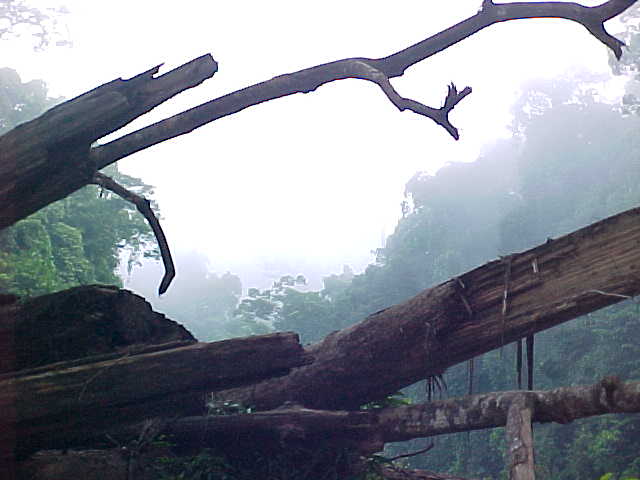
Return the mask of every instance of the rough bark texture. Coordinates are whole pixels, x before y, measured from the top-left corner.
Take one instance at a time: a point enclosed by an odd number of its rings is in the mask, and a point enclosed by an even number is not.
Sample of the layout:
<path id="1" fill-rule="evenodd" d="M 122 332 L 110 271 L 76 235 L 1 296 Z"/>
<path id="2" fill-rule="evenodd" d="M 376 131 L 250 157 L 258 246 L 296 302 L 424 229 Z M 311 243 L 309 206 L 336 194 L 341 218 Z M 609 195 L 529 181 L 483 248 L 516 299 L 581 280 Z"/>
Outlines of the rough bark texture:
<path id="1" fill-rule="evenodd" d="M 245 385 L 268 377 L 287 373 L 292 366 L 299 366 L 308 360 L 295 333 L 283 333 L 212 343 L 198 343 L 183 327 L 153 311 L 141 297 L 115 287 L 87 286 L 32 299 L 24 303 L 15 301 L 0 307 L 0 332 L 2 368 L 0 376 L 0 444 L 13 446 L 4 451 L 25 452 L 44 447 L 57 447 L 81 443 L 89 436 L 99 435 L 103 428 L 138 421 L 150 416 L 199 414 L 204 410 L 203 392 L 235 385 Z"/>
<path id="2" fill-rule="evenodd" d="M 214 74 L 218 66 L 210 55 L 205 55 L 154 79 L 159 66 L 128 80 L 117 79 L 51 109 L 36 119 L 21 125 L 0 137 L 0 229 L 4 228 L 49 204 L 68 195 L 79 188 L 90 183 L 96 170 L 96 164 L 89 156 L 91 143 L 117 130 L 180 92 L 197 85 Z"/>
<path id="3" fill-rule="evenodd" d="M 520 395 L 514 398 L 508 410 L 505 433 L 506 437 L 509 478 L 509 480 L 535 480 L 534 461 L 533 435 L 531 421 L 532 423 L 533 411 L 532 398 Z"/>
<path id="4" fill-rule="evenodd" d="M 369 401 L 381 398 L 425 377 L 443 372 L 446 368 L 542 330 L 640 293 L 640 248 L 640 207 L 606 219 L 527 251 L 494 261 L 417 295 L 405 303 L 377 312 L 358 324 L 330 335 L 306 350 L 316 359 L 312 364 L 296 369 L 288 376 L 266 381 L 253 387 L 221 393 L 226 397 L 263 410 L 275 408 L 289 400 L 312 408 L 329 409 L 353 409 Z"/>
<path id="5" fill-rule="evenodd" d="M 383 443 L 478 429 L 507 426 L 510 416 L 519 416 L 523 409 L 533 413 L 525 421 L 566 423 L 576 419 L 611 413 L 640 413 L 640 382 L 623 383 L 615 378 L 609 377 L 594 385 L 560 388 L 548 391 L 524 391 L 498 392 L 375 411 L 317 411 L 290 405 L 277 410 L 244 415 L 192 417 L 165 422 L 159 430 L 169 435 L 181 448 L 194 451 L 209 446 L 233 454 L 267 446 L 278 449 L 300 448 L 307 445 L 311 450 L 329 439 L 333 445 L 349 445 L 357 449 L 359 454 L 370 454 L 380 450 Z M 87 468 L 93 469 L 98 461 L 106 478 L 117 478 L 124 469 L 125 460 L 136 453 L 129 448 L 116 454 L 111 449 L 101 454 L 97 452 L 77 452 L 66 458 L 58 452 L 42 453 L 20 463 L 20 471 L 27 472 L 39 471 L 34 480 L 50 480 L 66 477 L 60 472 L 77 471 L 78 457 L 91 459 Z M 458 477 L 428 472 L 412 471 L 386 466 L 381 469 L 386 479 L 454 480 Z M 113 441 L 124 445 L 132 439 L 138 439 L 142 426 L 133 426 L 112 435 Z M 521 435 L 520 425 L 516 427 L 518 432 L 508 438 L 514 438 Z M 141 466 L 145 464 L 144 458 L 138 461 Z M 516 453 L 518 461 L 523 458 Z"/>
<path id="6" fill-rule="evenodd" d="M 78 287 L 21 302 L 15 301 L 0 307 L 0 379 L 4 373 L 47 365 L 46 369 L 52 368 L 50 364 L 110 353 L 122 353 L 131 348 L 175 342 L 196 342 L 195 338 L 181 325 L 152 310 L 151 305 L 141 297 L 130 292 L 113 286 L 94 285 Z"/>
<path id="7" fill-rule="evenodd" d="M 532 410 L 531 420 L 540 423 L 567 423 L 577 419 L 610 413 L 640 413 L 640 382 L 622 382 L 614 377 L 608 377 L 593 385 L 560 388 L 547 391 L 513 391 L 489 393 L 379 410 L 347 411 L 312 410 L 293 405 L 270 411 L 241 415 L 198 417 L 183 418 L 168 424 L 165 431 L 170 434 L 181 444 L 188 445 L 196 439 L 200 445 L 213 445 L 222 438 L 249 438 L 253 435 L 271 435 L 274 442 L 303 441 L 331 434 L 336 438 L 347 438 L 368 442 L 365 448 L 373 448 L 368 453 L 379 451 L 384 443 L 395 442 L 473 430 L 502 427 L 507 425 L 509 410 L 515 403 L 516 408 L 528 408 Z M 129 436 L 137 429 L 131 428 Z"/>

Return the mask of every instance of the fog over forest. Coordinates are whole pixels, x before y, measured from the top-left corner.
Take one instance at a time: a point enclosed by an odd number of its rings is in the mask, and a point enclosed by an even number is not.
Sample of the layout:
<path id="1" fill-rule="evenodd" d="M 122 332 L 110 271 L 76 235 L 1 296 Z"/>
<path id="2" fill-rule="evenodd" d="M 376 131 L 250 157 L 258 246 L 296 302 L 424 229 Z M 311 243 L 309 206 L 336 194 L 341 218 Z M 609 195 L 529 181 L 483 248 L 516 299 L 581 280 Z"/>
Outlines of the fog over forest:
<path id="1" fill-rule="evenodd" d="M 154 309 L 185 325 L 201 341 L 283 331 L 296 331 L 306 345 L 491 260 L 529 248 L 640 204 L 640 8 L 636 5 L 609 27 L 629 44 L 620 63 L 579 25 L 557 20 L 517 21 L 491 27 L 411 68 L 392 82 L 401 95 L 440 107 L 450 83 L 474 89 L 452 112 L 452 121 L 461 131 L 457 142 L 430 119 L 396 109 L 373 83 L 351 79 L 325 85 L 312 92 L 269 101 L 128 157 L 108 171 L 122 183 L 153 200 L 174 256 L 177 276 L 164 296 L 157 293 L 164 270 L 150 229 L 132 207 L 91 185 L 16 225 L 0 237 L 0 289 L 28 297 L 87 283 L 116 283 L 145 297 Z M 0 60 L 0 84 L 25 118 L 16 118 L 16 125 L 59 102 L 118 77 L 128 77 L 166 61 L 163 72 L 209 51 L 219 63 L 219 71 L 203 84 L 180 95 L 123 129 L 128 132 L 227 93 L 284 73 L 351 56 L 383 57 L 476 13 L 480 0 L 387 3 L 375 1 L 253 4 L 250 16 L 245 3 L 185 1 L 179 3 L 61 0 L 68 11 L 59 17 L 60 36 L 71 44 L 34 51 L 29 35 L 5 39 Z M 614 372 L 626 380 L 640 380 L 640 308 L 631 299 L 536 335 L 535 385 L 541 389 L 588 383 Z M 541 479 L 633 480 L 640 475 L 640 421 L 636 416 L 597 417 L 565 426 L 535 427 Z M 503 478 L 503 431 L 486 430 L 439 437 L 432 453 L 407 460 L 410 466 L 486 478 Z M 476 392 L 514 389 L 516 352 L 508 346 L 476 360 Z M 469 382 L 466 364 L 447 370 L 445 396 L 464 395 Z M 426 438 L 387 447 L 387 455 L 425 448 Z M 425 385 L 409 387 L 399 397 L 423 401 Z M 14 126 L 0 109 L 0 135 Z M 99 143 L 122 136 L 120 131 Z"/>

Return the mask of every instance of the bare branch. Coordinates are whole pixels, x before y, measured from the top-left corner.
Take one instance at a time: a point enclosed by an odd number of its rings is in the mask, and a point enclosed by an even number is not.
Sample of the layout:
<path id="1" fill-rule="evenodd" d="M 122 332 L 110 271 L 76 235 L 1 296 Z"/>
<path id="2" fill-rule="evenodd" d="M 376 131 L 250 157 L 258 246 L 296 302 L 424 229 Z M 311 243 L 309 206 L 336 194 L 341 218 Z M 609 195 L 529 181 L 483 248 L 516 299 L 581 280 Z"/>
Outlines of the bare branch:
<path id="1" fill-rule="evenodd" d="M 165 269 L 165 273 L 159 287 L 159 295 L 165 293 L 172 281 L 175 275 L 175 270 L 170 250 L 161 226 L 150 205 L 148 200 L 134 193 L 120 185 L 111 178 L 99 172 L 96 172 L 93 179 L 93 183 L 113 192 L 128 201 L 134 204 L 139 212 L 143 215 L 149 224 L 157 240 Z"/>
<path id="2" fill-rule="evenodd" d="M 451 100 L 441 109 L 428 107 L 417 101 L 400 97 L 389 83 L 389 79 L 403 75 L 407 68 L 453 45 L 491 25 L 512 20 L 536 18 L 560 18 L 580 23 L 593 35 L 614 52 L 618 59 L 621 55 L 623 42 L 608 34 L 604 27 L 604 22 L 618 15 L 634 4 L 636 0 L 610 0 L 597 7 L 587 7 L 576 3 L 556 2 L 519 2 L 498 4 L 485 0 L 480 11 L 475 15 L 437 34 L 394 54 L 380 59 L 360 58 L 344 59 L 279 76 L 223 96 L 166 119 L 93 149 L 91 155 L 100 169 L 120 159 L 168 139 L 184 134 L 213 121 L 267 101 L 297 93 L 309 93 L 325 83 L 348 78 L 358 78 L 372 81 L 380 85 L 387 96 L 400 110 L 408 109 L 432 119 L 457 139 L 457 131 L 449 122 L 447 114 L 456 103 L 471 92 L 466 88 L 458 95 L 450 95 Z M 367 66 L 368 72 L 363 72 L 363 66 Z"/>

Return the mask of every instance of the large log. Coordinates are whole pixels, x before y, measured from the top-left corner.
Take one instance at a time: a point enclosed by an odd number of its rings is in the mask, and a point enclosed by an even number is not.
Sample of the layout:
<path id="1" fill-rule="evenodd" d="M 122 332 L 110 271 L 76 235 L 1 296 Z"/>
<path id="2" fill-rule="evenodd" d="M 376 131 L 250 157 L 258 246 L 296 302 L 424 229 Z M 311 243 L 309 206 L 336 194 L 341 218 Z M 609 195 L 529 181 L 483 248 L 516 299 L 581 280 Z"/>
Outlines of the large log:
<path id="1" fill-rule="evenodd" d="M 52 366 L 6 374 L 0 382 L 0 452 L 22 454 L 53 445 L 81 445 L 86 438 L 99 436 L 103 430 L 122 424 L 133 423 L 151 416 L 170 416 L 202 413 L 205 409 L 203 392 L 225 388 L 231 385 L 245 385 L 271 376 L 286 374 L 291 367 L 300 365 L 307 361 L 295 333 L 279 333 L 269 335 L 235 339 L 212 343 L 198 343 L 164 350 L 162 346 L 120 353 L 116 359 L 86 359 L 59 363 Z"/>
<path id="2" fill-rule="evenodd" d="M 640 208 L 636 208 L 598 222 L 555 240 L 550 239 L 538 247 L 491 262 L 423 292 L 406 302 L 375 313 L 356 325 L 334 333 L 306 350 L 315 358 L 314 363 L 295 370 L 288 376 L 263 382 L 250 388 L 223 392 L 225 397 L 262 410 L 273 409 L 290 400 L 311 408 L 330 409 L 354 409 L 367 402 L 381 398 L 428 376 L 442 373 L 446 368 L 506 344 L 640 293 Z"/>
<path id="3" fill-rule="evenodd" d="M 612 376 L 592 385 L 560 388 L 547 391 L 524 391 L 496 392 L 381 410 L 354 411 L 318 411 L 291 405 L 272 411 L 236 415 L 191 417 L 160 422 L 153 431 L 165 433 L 187 453 L 190 447 L 195 451 L 211 446 L 219 452 L 238 451 L 245 454 L 247 450 L 254 452 L 264 448 L 282 449 L 280 452 L 309 445 L 311 449 L 327 442 L 335 446 L 347 444 L 363 447 L 359 453 L 368 454 L 382 450 L 383 443 L 464 431 L 506 426 L 510 413 L 519 409 L 518 401 L 531 407 L 533 421 L 566 423 L 581 418 L 612 413 L 640 413 L 640 382 L 621 382 Z M 63 455 L 59 452 L 44 452 L 20 463 L 19 469 L 26 477 L 38 480 L 51 480 L 55 478 L 69 478 L 89 467 L 88 474 L 95 470 L 97 464 L 102 465 L 102 478 L 119 478 L 117 474 L 126 470 L 126 463 L 104 461 L 113 454 L 120 455 L 138 446 L 144 428 L 140 425 L 128 427 L 117 433 L 112 431 L 112 440 L 128 449 L 118 449 L 120 453 L 109 451 L 80 452 Z M 408 471 L 389 465 L 381 468 L 382 477 L 391 479 L 462 480 L 457 477 L 428 472 Z M 144 470 L 145 460 L 143 455 L 137 465 Z M 136 478 L 149 478 L 141 471 L 136 473 Z M 94 462 L 88 462 L 86 456 L 94 458 Z M 153 438 L 146 438 L 147 444 Z"/>
<path id="4" fill-rule="evenodd" d="M 383 444 L 454 433 L 507 426 L 510 409 L 524 405 L 531 410 L 531 420 L 540 423 L 554 422 L 564 424 L 583 418 L 613 413 L 640 413 L 640 382 L 622 382 L 615 377 L 607 377 L 594 384 L 560 388 L 544 391 L 515 391 L 495 392 L 412 405 L 375 410 L 347 411 L 314 410 L 292 405 L 274 410 L 240 415 L 188 417 L 167 424 L 165 430 L 179 445 L 192 445 L 197 447 L 226 445 L 224 439 L 244 439 L 245 445 L 253 439 L 268 434 L 277 442 L 310 442 L 329 436 L 335 440 L 347 438 L 365 441 L 370 453 L 382 450 Z"/>
<path id="5" fill-rule="evenodd" d="M 89 158 L 91 143 L 119 129 L 170 98 L 187 89 L 198 85 L 216 72 L 217 64 L 210 55 L 205 55 L 158 77 L 154 77 L 161 66 L 155 67 L 128 80 L 117 79 L 94 89 L 51 109 L 41 116 L 14 129 L 0 137 L 0 230 L 53 202 L 92 182 L 96 169 L 95 162 Z"/>

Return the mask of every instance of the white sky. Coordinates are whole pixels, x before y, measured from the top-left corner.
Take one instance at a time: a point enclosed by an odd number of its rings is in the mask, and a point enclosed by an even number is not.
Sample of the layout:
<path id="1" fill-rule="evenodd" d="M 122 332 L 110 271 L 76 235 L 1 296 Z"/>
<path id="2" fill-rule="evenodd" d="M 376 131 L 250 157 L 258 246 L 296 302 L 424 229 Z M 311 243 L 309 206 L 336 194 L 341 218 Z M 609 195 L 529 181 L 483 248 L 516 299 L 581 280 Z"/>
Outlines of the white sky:
<path id="1" fill-rule="evenodd" d="M 129 157 L 119 163 L 121 169 L 155 186 L 169 241 L 175 251 L 199 250 L 207 254 L 215 271 L 236 270 L 239 264 L 260 263 L 263 258 L 284 256 L 338 265 L 350 263 L 360 269 L 370 258 L 368 252 L 379 245 L 382 232 L 391 233 L 399 214 L 404 184 L 418 169 L 433 172 L 446 162 L 474 160 L 483 144 L 506 133 L 510 106 L 522 81 L 532 76 L 555 76 L 568 68 L 583 68 L 598 72 L 608 71 L 606 49 L 578 25 L 558 20 L 524 20 L 495 26 L 408 70 L 403 78 L 392 80 L 400 94 L 439 107 L 452 80 L 461 89 L 469 84 L 475 91 L 456 108 L 451 118 L 462 134 L 458 143 L 429 119 L 395 109 L 375 85 L 353 79 L 322 86 L 315 92 L 272 101 L 217 121 L 194 132 Z M 24 79 L 44 78 L 54 94 L 71 97 L 118 77 L 130 77 L 164 61 L 162 72 L 209 52 L 219 62 L 219 72 L 204 84 L 186 92 L 135 123 L 136 128 L 224 94 L 283 73 L 350 56 L 378 57 L 388 55 L 474 14 L 482 0 L 379 1 L 375 0 L 275 1 L 206 1 L 184 0 L 180 2 L 66 0 L 70 13 L 65 19 L 74 48 L 54 48 L 38 54 L 16 42 L 1 42 L 0 66 L 16 68 Z"/>

